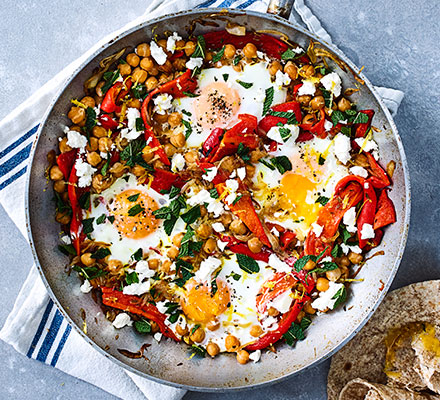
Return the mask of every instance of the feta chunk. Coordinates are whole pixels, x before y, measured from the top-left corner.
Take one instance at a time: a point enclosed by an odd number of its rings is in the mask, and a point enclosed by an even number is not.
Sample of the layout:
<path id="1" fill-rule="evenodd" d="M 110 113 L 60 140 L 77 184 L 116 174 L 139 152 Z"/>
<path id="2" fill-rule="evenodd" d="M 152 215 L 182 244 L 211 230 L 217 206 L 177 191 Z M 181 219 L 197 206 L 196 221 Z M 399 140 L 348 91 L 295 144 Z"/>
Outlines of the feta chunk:
<path id="1" fill-rule="evenodd" d="M 327 132 L 331 130 L 333 127 L 333 123 L 331 121 L 327 120 L 324 123 L 324 128 L 326 132 L 327 130 Z"/>
<path id="2" fill-rule="evenodd" d="M 162 333 L 160 332 L 156 332 L 153 337 L 154 337 L 154 338 L 157 342 L 161 342 L 160 341 L 162 337 Z"/>
<path id="3" fill-rule="evenodd" d="M 224 225 L 220 222 L 216 222 L 212 224 L 212 227 L 214 231 L 220 233 L 220 232 L 224 232 L 225 230 L 225 229 Z"/>
<path id="4" fill-rule="evenodd" d="M 186 163 L 183 155 L 179 153 L 175 153 L 172 158 L 171 163 L 171 170 L 174 172 L 182 171 L 184 168 Z"/>
<path id="5" fill-rule="evenodd" d="M 202 176 L 203 179 L 210 182 L 214 179 L 217 174 L 218 169 L 215 166 L 211 168 L 205 170 L 205 172 Z"/>
<path id="6" fill-rule="evenodd" d="M 313 233 L 315 233 L 316 237 L 320 237 L 320 234 L 321 236 L 323 230 L 323 226 L 320 225 L 316 223 L 312 223 L 311 226 Z"/>
<path id="7" fill-rule="evenodd" d="M 365 178 L 367 178 L 368 174 L 367 170 L 364 168 L 360 166 L 354 166 L 349 169 L 349 170 L 351 174 L 359 176 Z"/>
<path id="8" fill-rule="evenodd" d="M 299 134 L 299 127 L 296 125 L 290 124 L 286 124 L 281 127 L 279 126 L 275 126 L 271 127 L 269 131 L 267 133 L 267 137 L 279 143 L 283 144 L 289 140 L 290 141 L 295 141 L 297 138 Z M 282 130 L 287 129 L 290 131 L 290 136 L 283 138 L 283 136 L 281 133 L 281 128 Z"/>
<path id="9" fill-rule="evenodd" d="M 366 223 L 362 226 L 361 233 L 361 239 L 364 240 L 371 239 L 375 237 L 375 233 L 372 225 L 370 224 Z"/>
<path id="10" fill-rule="evenodd" d="M 362 138 L 356 138 L 355 141 L 361 148 L 364 151 L 368 152 L 372 151 L 376 151 L 378 150 L 378 146 L 376 142 L 372 139 L 367 139 L 360 137 Z"/>
<path id="11" fill-rule="evenodd" d="M 67 142 L 66 144 L 72 148 L 84 149 L 87 145 L 87 137 L 76 131 L 70 130 L 67 133 Z"/>
<path id="12" fill-rule="evenodd" d="M 308 80 L 304 80 L 301 86 L 298 90 L 297 96 L 309 95 L 313 96 L 315 94 L 316 90 L 315 84 L 312 81 Z"/>
<path id="13" fill-rule="evenodd" d="M 290 84 L 291 80 L 291 79 L 287 73 L 284 73 L 280 70 L 279 69 L 276 73 L 275 78 L 275 85 L 278 90 L 281 90 L 283 86 L 288 85 Z"/>
<path id="14" fill-rule="evenodd" d="M 186 67 L 191 70 L 193 70 L 197 68 L 201 68 L 203 64 L 203 58 L 200 58 L 196 57 L 194 58 L 190 58 L 186 63 Z"/>
<path id="15" fill-rule="evenodd" d="M 66 235 L 65 235 L 61 237 L 60 240 L 63 244 L 68 245 L 72 243 L 71 240 L 70 236 Z"/>
<path id="16" fill-rule="evenodd" d="M 262 88 L 258 88 L 256 95 L 254 99 L 257 103 L 264 103 L 264 101 L 266 97 L 265 91 Z"/>
<path id="17" fill-rule="evenodd" d="M 89 281 L 87 280 L 85 280 L 83 284 L 80 287 L 81 292 L 84 293 L 89 293 L 92 289 L 93 288 Z"/>
<path id="18" fill-rule="evenodd" d="M 341 163 L 346 164 L 350 158 L 350 153 L 351 147 L 350 138 L 341 133 L 338 133 L 335 138 L 334 141 L 334 152 L 336 156 Z"/>
<path id="19" fill-rule="evenodd" d="M 290 290 L 285 291 L 285 292 L 278 296 L 268 304 L 268 308 L 272 307 L 279 311 L 282 314 L 288 312 L 292 303 L 293 298 L 289 295 L 292 293 Z"/>
<path id="20" fill-rule="evenodd" d="M 256 363 L 260 360 L 261 356 L 261 350 L 257 350 L 255 351 L 250 353 L 249 355 L 249 359 Z"/>
<path id="21" fill-rule="evenodd" d="M 138 261 L 135 268 L 135 272 L 137 273 L 138 277 L 141 282 L 145 279 L 151 278 L 155 275 L 155 271 L 150 269 L 147 261 L 143 260 L 139 260 L 141 261 Z"/>
<path id="22" fill-rule="evenodd" d="M 207 203 L 208 205 L 207 209 L 208 213 L 213 213 L 215 218 L 219 217 L 220 215 L 224 213 L 224 208 L 222 203 L 216 199 L 213 199 L 210 194 L 206 189 L 201 189 L 197 194 L 190 196 L 187 200 L 187 205 L 193 206 Z"/>
<path id="23" fill-rule="evenodd" d="M 231 179 L 227 179 L 225 183 L 226 183 L 226 188 L 232 193 L 237 191 L 238 190 L 239 184 L 237 180 Z"/>
<path id="24" fill-rule="evenodd" d="M 200 282 L 204 282 L 210 279 L 211 275 L 217 268 L 221 266 L 221 261 L 216 258 L 212 256 L 211 256 L 201 262 L 199 270 L 195 273 L 195 278 Z"/>
<path id="25" fill-rule="evenodd" d="M 182 40 L 182 36 L 181 38 L 177 33 L 178 32 L 173 32 L 173 34 L 167 38 L 167 51 L 171 52 L 173 54 L 176 49 L 176 42 Z"/>
<path id="26" fill-rule="evenodd" d="M 333 72 L 331 73 L 326 75 L 320 79 L 321 84 L 323 85 L 325 89 L 331 92 L 336 97 L 340 96 L 342 87 L 342 82 L 340 77 L 337 73 Z"/>
<path id="27" fill-rule="evenodd" d="M 283 272 L 287 273 L 291 272 L 291 268 L 288 264 L 284 262 L 275 254 L 271 254 L 268 261 L 268 265 L 273 268 L 278 272 Z"/>
<path id="28" fill-rule="evenodd" d="M 129 295 L 138 295 L 138 296 L 142 295 L 146 293 L 150 290 L 150 284 L 149 279 L 148 281 L 137 283 L 133 283 L 123 288 L 123 293 Z"/>
<path id="29" fill-rule="evenodd" d="M 129 141 L 131 141 L 138 138 L 141 134 L 142 132 L 135 129 L 129 130 L 131 129 L 126 128 L 122 128 L 124 129 L 121 129 L 121 138 L 124 138 L 128 140 Z"/>
<path id="30" fill-rule="evenodd" d="M 116 329 L 120 329 L 126 326 L 130 326 L 132 325 L 132 321 L 130 317 L 127 313 L 121 313 L 117 315 L 112 324 Z"/>
<path id="31" fill-rule="evenodd" d="M 121 138 L 125 138 L 129 141 L 131 141 L 137 138 L 141 135 L 142 132 L 136 130 L 136 120 L 141 117 L 140 116 L 140 111 L 135 108 L 132 107 L 128 108 L 126 112 L 127 122 L 127 127 L 121 130 Z"/>
<path id="32" fill-rule="evenodd" d="M 357 230 L 355 223 L 356 224 L 356 207 L 352 207 L 348 210 L 347 210 L 343 217 L 343 222 L 346 226 L 347 231 L 351 233 L 355 233 Z"/>
<path id="33" fill-rule="evenodd" d="M 217 240 L 217 245 L 220 251 L 223 251 L 226 247 L 228 244 L 228 242 L 224 242 L 220 240 Z"/>
<path id="34" fill-rule="evenodd" d="M 171 109 L 173 105 L 172 106 L 173 97 L 166 93 L 164 94 L 159 94 L 154 100 L 155 107 L 154 108 L 154 112 L 163 115 L 169 110 Z"/>
<path id="35" fill-rule="evenodd" d="M 245 167 L 241 167 L 236 170 L 237 171 L 237 175 L 240 180 L 244 180 L 246 177 L 246 169 Z"/>
<path id="36" fill-rule="evenodd" d="M 215 218 L 217 218 L 225 212 L 223 205 L 221 202 L 214 199 L 212 199 L 212 200 L 208 205 L 207 209 L 208 213 L 212 213 L 213 214 Z"/>
<path id="37" fill-rule="evenodd" d="M 328 308 L 331 310 L 333 309 L 337 300 L 333 298 L 340 289 L 344 287 L 343 283 L 337 283 L 330 281 L 329 283 L 329 287 L 326 291 L 320 292 L 319 297 L 312 302 L 311 305 L 314 308 L 322 312 Z"/>
<path id="38" fill-rule="evenodd" d="M 167 60 L 167 56 L 163 49 L 154 41 L 150 41 L 150 47 L 151 55 L 153 58 L 157 63 L 157 64 L 161 65 L 165 64 L 166 60 Z"/>
<path id="39" fill-rule="evenodd" d="M 78 177 L 78 186 L 81 187 L 86 187 L 91 185 L 92 181 L 93 174 L 97 171 L 97 169 L 92 167 L 91 165 L 86 162 L 81 159 L 83 158 L 78 158 L 75 163 L 76 173 Z"/>

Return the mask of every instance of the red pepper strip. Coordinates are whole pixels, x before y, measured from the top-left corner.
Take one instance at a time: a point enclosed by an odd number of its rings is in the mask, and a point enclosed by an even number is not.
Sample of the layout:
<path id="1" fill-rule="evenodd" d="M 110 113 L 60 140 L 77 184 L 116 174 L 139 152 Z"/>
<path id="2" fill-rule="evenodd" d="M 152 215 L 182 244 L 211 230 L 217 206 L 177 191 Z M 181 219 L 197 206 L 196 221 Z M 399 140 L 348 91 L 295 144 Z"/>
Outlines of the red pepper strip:
<path id="1" fill-rule="evenodd" d="M 296 238 L 296 234 L 294 232 L 290 231 L 286 231 L 282 233 L 281 233 L 279 238 L 280 246 L 283 251 L 286 251 Z"/>
<path id="2" fill-rule="evenodd" d="M 244 193 L 240 199 L 234 204 L 228 204 L 229 208 L 248 228 L 248 229 L 258 237 L 262 243 L 270 248 L 271 245 L 261 222 L 252 202 L 252 198 L 248 193 Z M 220 196 L 225 190 L 226 185 L 222 183 L 215 185 Z"/>
<path id="3" fill-rule="evenodd" d="M 301 142 L 305 142 L 313 139 L 314 135 L 312 133 L 305 131 L 307 132 L 301 132 L 298 136 L 296 140 L 297 143 Z"/>
<path id="4" fill-rule="evenodd" d="M 310 299 L 308 296 L 303 296 L 302 300 L 296 300 L 290 310 L 282 316 L 280 320 L 276 329 L 272 331 L 267 333 L 261 337 L 255 342 L 245 347 L 246 351 L 251 351 L 260 350 L 265 348 L 279 341 L 282 337 L 288 330 L 292 324 L 296 319 L 303 307 L 303 304 Z"/>
<path id="5" fill-rule="evenodd" d="M 259 253 L 253 253 L 249 248 L 247 244 L 239 241 L 239 240 L 229 236 L 224 235 L 220 235 L 220 240 L 228 243 L 227 246 L 228 249 L 237 254 L 241 254 L 246 255 L 258 261 L 269 262 L 269 257 L 272 252 L 264 246 Z"/>
<path id="6" fill-rule="evenodd" d="M 73 164 L 70 174 L 68 184 L 68 196 L 69 200 L 72 210 L 72 216 L 70 226 L 70 233 L 73 243 L 75 249 L 78 255 L 80 255 L 81 237 L 82 218 L 81 209 L 79 205 L 78 199 L 77 190 L 78 177 L 77 177 L 75 164 Z"/>
<path id="7" fill-rule="evenodd" d="M 153 174 L 154 176 L 151 184 L 151 188 L 157 192 L 161 194 L 161 191 L 166 191 L 170 190 L 172 186 L 180 188 L 184 185 L 184 182 L 179 175 L 169 171 L 161 169 L 156 169 Z"/>
<path id="8" fill-rule="evenodd" d="M 116 105 L 118 95 L 122 89 L 123 84 L 121 83 L 123 82 L 116 82 L 112 87 L 108 89 L 103 100 L 101 104 L 101 110 L 107 113 L 118 112 L 121 110 L 121 107 Z"/>
<path id="9" fill-rule="evenodd" d="M 124 81 L 125 88 L 124 89 L 120 91 L 119 95 L 118 95 L 116 100 L 116 104 L 120 104 L 120 103 L 125 97 L 129 92 L 133 83 L 131 79 L 128 79 Z"/>
<path id="10" fill-rule="evenodd" d="M 110 157 L 110 165 L 112 165 L 120 160 L 120 152 L 116 149 L 112 151 Z"/>
<path id="11" fill-rule="evenodd" d="M 210 157 L 204 160 L 212 163 L 220 160 L 225 156 L 233 154 L 237 152 L 240 143 L 252 150 L 256 149 L 259 145 L 259 140 L 255 134 L 257 127 L 257 119 L 255 116 L 247 114 L 241 114 L 237 116 L 241 121 L 226 131 L 217 149 L 214 149 Z"/>
<path id="12" fill-rule="evenodd" d="M 63 153 L 62 153 L 58 156 L 56 161 L 58 166 L 63 174 L 65 180 L 69 180 L 71 171 L 75 161 L 76 160 L 77 150 L 74 149 L 67 152 Z"/>
<path id="13" fill-rule="evenodd" d="M 375 231 L 375 236 L 373 239 L 369 239 L 366 246 L 364 247 L 364 251 L 367 252 L 376 247 L 381 243 L 384 233 L 382 229 L 378 229 L 376 230 Z"/>
<path id="14" fill-rule="evenodd" d="M 184 55 L 184 51 L 182 50 L 178 51 L 174 51 L 176 52 L 170 56 L 169 59 L 171 61 L 173 61 L 177 59 L 182 57 Z"/>
<path id="15" fill-rule="evenodd" d="M 377 209 L 374 221 L 374 230 L 376 230 L 383 227 L 396 222 L 396 214 L 394 206 L 392 200 L 388 196 L 387 190 L 385 188 L 380 195 L 377 204 Z"/>
<path id="16" fill-rule="evenodd" d="M 387 174 L 384 170 L 370 153 L 365 152 L 370 166 L 369 169 L 372 175 L 369 179 L 374 188 L 380 189 L 390 185 L 390 180 Z"/>
<path id="17" fill-rule="evenodd" d="M 105 305 L 142 316 L 157 323 L 162 334 L 178 342 L 181 340 L 166 326 L 165 321 L 167 317 L 164 314 L 160 313 L 156 307 L 150 303 L 142 304 L 142 300 L 138 297 L 133 295 L 126 295 L 112 288 L 105 287 L 101 287 L 102 293 L 102 300 Z"/>
<path id="18" fill-rule="evenodd" d="M 288 45 L 270 34 L 248 33 L 243 36 L 239 36 L 230 34 L 227 31 L 223 30 L 221 31 L 212 31 L 205 34 L 203 36 L 205 40 L 207 48 L 212 49 L 221 49 L 223 45 L 230 44 L 234 45 L 236 48 L 241 49 L 248 43 L 252 43 L 261 51 L 265 52 L 270 57 L 280 59 L 282 54 L 288 49 Z"/>
<path id="19" fill-rule="evenodd" d="M 267 115 L 258 123 L 258 132 L 263 132 L 265 135 L 272 127 L 277 126 L 278 123 L 286 124 L 288 119 L 287 118 L 279 117 L 271 115 Z M 272 110 L 278 112 L 293 112 L 297 121 L 301 123 L 302 117 L 301 110 L 299 102 L 292 101 L 284 103 L 271 107 Z"/>
<path id="20" fill-rule="evenodd" d="M 220 167 L 220 168 L 217 169 L 217 173 L 216 175 L 211 182 L 215 185 L 219 184 L 220 183 L 224 183 L 228 178 L 231 173 L 231 172 L 228 171 Z M 213 168 L 215 165 L 211 163 L 205 162 L 201 161 L 203 162 L 198 162 L 198 165 L 200 169 L 204 172 L 208 169 Z"/>
<path id="21" fill-rule="evenodd" d="M 225 131 L 223 128 L 214 128 L 203 144 L 202 149 L 202 153 L 204 157 L 208 157 L 210 155 L 213 150 L 218 148 L 224 135 Z"/>
<path id="22" fill-rule="evenodd" d="M 107 114 L 100 114 L 98 118 L 98 119 L 100 123 L 103 128 L 109 130 L 107 129 L 113 130 L 117 128 L 119 124 L 116 120 L 112 118 Z"/>
<path id="23" fill-rule="evenodd" d="M 370 110 L 360 110 L 360 112 L 367 115 L 369 119 L 368 118 L 368 122 L 364 123 L 362 123 L 354 124 L 355 130 L 355 138 L 364 137 L 371 125 L 372 120 L 375 113 L 374 110 L 368 109 Z"/>
<path id="24" fill-rule="evenodd" d="M 301 124 L 299 125 L 301 129 L 308 131 L 315 134 L 317 137 L 322 138 L 326 138 L 328 134 L 325 130 L 324 126 L 325 122 L 325 113 L 324 109 L 320 109 L 320 120 L 314 124 Z"/>
<path id="25" fill-rule="evenodd" d="M 359 240 L 359 246 L 361 249 L 365 247 L 367 243 L 367 239 L 361 239 L 361 232 L 364 224 L 369 224 L 373 226 L 374 222 L 377 203 L 377 199 L 375 191 L 373 186 L 368 179 L 364 185 L 364 202 L 362 206 L 361 210 L 357 219 L 358 236 Z"/>

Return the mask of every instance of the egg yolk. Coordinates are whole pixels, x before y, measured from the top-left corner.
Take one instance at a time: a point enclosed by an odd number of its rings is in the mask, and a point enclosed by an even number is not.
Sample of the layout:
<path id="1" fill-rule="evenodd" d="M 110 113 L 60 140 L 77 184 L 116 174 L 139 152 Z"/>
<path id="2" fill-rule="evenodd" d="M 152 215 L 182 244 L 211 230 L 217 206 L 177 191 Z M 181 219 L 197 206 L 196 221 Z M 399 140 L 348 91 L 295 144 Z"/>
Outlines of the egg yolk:
<path id="1" fill-rule="evenodd" d="M 201 89 L 200 96 L 196 98 L 194 110 L 197 123 L 205 129 L 212 129 L 216 127 L 228 127 L 234 119 L 240 107 L 241 101 L 238 91 L 230 87 L 225 82 L 214 82 Z"/>
<path id="2" fill-rule="evenodd" d="M 115 197 L 113 202 L 109 207 L 111 213 L 115 218 L 114 225 L 121 236 L 132 239 L 140 239 L 145 237 L 157 229 L 159 222 L 152 213 L 159 208 L 155 200 L 143 192 L 136 190 L 126 190 Z"/>
<path id="3" fill-rule="evenodd" d="M 181 301 L 181 306 L 184 313 L 190 320 L 200 323 L 206 323 L 213 320 L 217 316 L 223 313 L 228 308 L 230 301 L 230 295 L 229 290 L 225 282 L 217 278 L 217 292 L 213 295 L 210 287 L 206 284 L 201 284 L 192 279 L 185 285 L 187 292 L 185 296 Z"/>

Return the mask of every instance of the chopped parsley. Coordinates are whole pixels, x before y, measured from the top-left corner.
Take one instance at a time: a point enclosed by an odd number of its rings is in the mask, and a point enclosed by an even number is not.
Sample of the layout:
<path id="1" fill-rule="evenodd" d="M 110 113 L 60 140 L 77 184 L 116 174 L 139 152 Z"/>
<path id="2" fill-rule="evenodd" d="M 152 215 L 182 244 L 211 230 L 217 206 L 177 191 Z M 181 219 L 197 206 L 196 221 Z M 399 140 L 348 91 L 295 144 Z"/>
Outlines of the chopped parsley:
<path id="1" fill-rule="evenodd" d="M 328 203 L 330 199 L 327 197 L 323 196 L 319 196 L 316 200 L 315 203 L 319 203 L 324 206 Z"/>
<path id="2" fill-rule="evenodd" d="M 139 278 L 136 272 L 132 272 L 126 275 L 125 280 L 128 286 L 134 283 L 139 283 Z"/>
<path id="3" fill-rule="evenodd" d="M 274 88 L 275 87 L 271 86 L 265 90 L 265 99 L 263 105 L 263 115 L 265 115 L 268 113 L 273 102 L 274 96 Z"/>
<path id="4" fill-rule="evenodd" d="M 151 331 L 151 325 L 149 321 L 145 319 L 141 319 L 140 321 L 136 321 L 134 322 L 134 326 L 137 332 L 140 333 L 150 333 Z"/>
<path id="5" fill-rule="evenodd" d="M 126 198 L 131 202 L 135 202 L 139 197 L 140 193 L 139 193 L 132 195 Z"/>
<path id="6" fill-rule="evenodd" d="M 102 247 L 101 247 L 91 255 L 91 258 L 96 259 L 102 259 L 106 257 L 111 254 L 111 252 L 108 248 Z"/>
<path id="7" fill-rule="evenodd" d="M 253 85 L 253 83 L 245 82 L 242 81 L 237 79 L 236 82 L 246 89 L 248 89 L 252 87 Z"/>
<path id="8" fill-rule="evenodd" d="M 142 248 L 139 248 L 136 252 L 131 255 L 131 258 L 136 261 L 138 261 L 142 260 L 143 256 L 143 252 Z"/>
<path id="9" fill-rule="evenodd" d="M 186 120 L 182 119 L 182 123 L 185 127 L 186 128 L 185 133 L 185 139 L 188 139 L 192 132 L 192 128 L 190 122 Z"/>
<path id="10" fill-rule="evenodd" d="M 140 213 L 146 210 L 139 204 L 134 205 L 136 206 L 131 207 L 128 211 L 128 215 L 131 216 L 135 216 Z"/>
<path id="11" fill-rule="evenodd" d="M 108 71 L 103 74 L 103 78 L 106 82 L 105 83 L 102 87 L 101 90 L 104 95 L 111 87 L 112 87 L 114 83 L 118 78 L 120 74 L 118 69 L 114 70 L 116 71 Z"/>
<path id="12" fill-rule="evenodd" d="M 225 50 L 225 46 L 223 46 L 220 51 L 215 54 L 212 59 L 212 62 L 215 63 L 221 60 L 223 57 Z"/>
<path id="13" fill-rule="evenodd" d="M 94 231 L 93 227 L 93 224 L 94 218 L 87 218 L 89 219 L 85 219 L 82 221 L 83 227 L 83 232 L 86 236 L 87 235 Z"/>
<path id="14" fill-rule="evenodd" d="M 96 219 L 96 224 L 99 225 L 105 223 L 106 219 L 106 216 L 107 215 L 103 214 L 101 216 Z"/>

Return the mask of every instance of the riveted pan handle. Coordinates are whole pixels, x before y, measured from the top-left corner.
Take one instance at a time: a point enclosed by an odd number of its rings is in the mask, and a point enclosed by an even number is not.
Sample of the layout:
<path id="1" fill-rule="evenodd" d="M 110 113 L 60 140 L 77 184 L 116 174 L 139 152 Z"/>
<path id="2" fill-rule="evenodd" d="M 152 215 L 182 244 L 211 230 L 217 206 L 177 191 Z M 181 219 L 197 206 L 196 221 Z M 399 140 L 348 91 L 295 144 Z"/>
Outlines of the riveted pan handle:
<path id="1" fill-rule="evenodd" d="M 273 14 L 277 15 L 286 19 L 289 19 L 292 9 L 294 1 L 295 0 L 270 0 L 270 2 L 268 6 L 267 13 Z"/>

